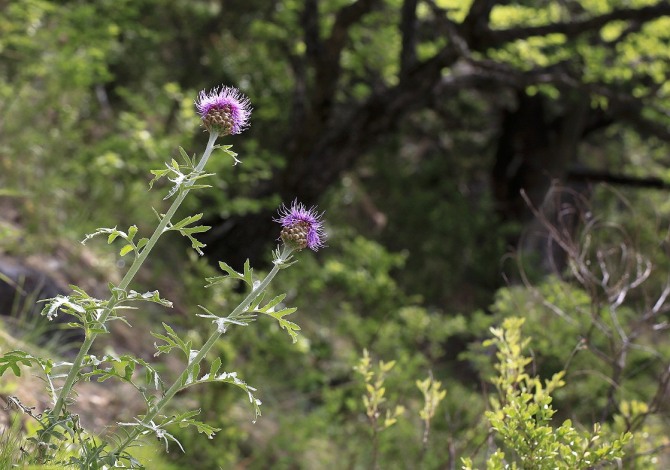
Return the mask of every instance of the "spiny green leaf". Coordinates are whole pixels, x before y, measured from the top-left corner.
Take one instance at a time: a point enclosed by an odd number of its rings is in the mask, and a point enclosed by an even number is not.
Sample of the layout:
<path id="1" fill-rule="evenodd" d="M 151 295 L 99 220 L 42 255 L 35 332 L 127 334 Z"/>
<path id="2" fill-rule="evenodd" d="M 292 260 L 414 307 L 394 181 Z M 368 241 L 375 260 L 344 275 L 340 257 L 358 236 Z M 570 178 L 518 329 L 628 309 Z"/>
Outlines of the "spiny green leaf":
<path id="1" fill-rule="evenodd" d="M 150 171 L 154 176 L 154 177 L 149 183 L 149 189 L 151 190 L 153 187 L 154 183 L 169 173 L 170 170 L 166 170 L 160 169 L 162 170 L 150 170 Z"/>

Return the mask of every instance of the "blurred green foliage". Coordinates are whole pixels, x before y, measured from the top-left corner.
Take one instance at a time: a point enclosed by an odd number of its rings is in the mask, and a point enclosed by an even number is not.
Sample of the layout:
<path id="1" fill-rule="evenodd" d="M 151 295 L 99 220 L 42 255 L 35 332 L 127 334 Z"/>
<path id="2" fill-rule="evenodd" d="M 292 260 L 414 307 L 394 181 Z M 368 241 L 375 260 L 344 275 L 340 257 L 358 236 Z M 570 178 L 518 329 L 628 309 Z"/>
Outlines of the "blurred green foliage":
<path id="1" fill-rule="evenodd" d="M 565 370 L 565 386 L 551 390 L 556 420 L 542 417 L 542 427 L 570 421 L 581 431 L 600 421 L 607 436 L 634 435 L 623 449 L 625 468 L 661 468 L 668 463 L 666 367 L 670 358 L 664 302 L 654 314 L 668 277 L 667 235 L 670 208 L 666 192 L 595 189 L 570 242 L 600 284 L 575 277 L 575 260 L 550 275 L 527 257 L 519 263 L 529 280 L 506 286 L 500 274 L 509 239 L 520 227 L 501 219 L 487 184 L 493 159 L 492 140 L 496 133 L 489 98 L 465 89 L 436 109 L 406 115 L 402 127 L 372 150 L 322 197 L 330 236 L 327 248 L 315 255 L 301 253 L 297 265 L 281 273 L 273 290 L 289 293 L 286 303 L 302 306 L 296 314 L 304 331 L 294 346 L 274 322 L 261 319 L 252 328 L 232 329 L 217 347 L 225 370 L 243 372 L 246 382 L 259 387 L 265 413 L 256 425 L 236 391 L 220 386 L 194 390 L 182 399 L 199 402 L 203 420 L 223 429 L 212 442 L 184 430 L 174 430 L 188 454 L 169 453 L 177 468 L 188 465 L 196 454 L 201 468 L 370 468 L 370 433 L 362 396 L 366 390 L 353 370 L 365 348 L 373 359 L 396 363 L 384 379 L 385 397 L 407 411 L 378 437 L 379 468 L 453 468 L 466 456 L 483 467 L 488 457 L 499 460 L 484 413 L 493 409 L 487 397 L 494 392 L 494 352 L 480 341 L 509 317 L 523 316 L 530 346 L 529 376 L 543 381 Z M 240 4 L 206 1 L 110 0 L 60 2 L 25 0 L 0 5 L 0 187 L 2 252 L 14 255 L 45 254 L 62 244 L 72 245 L 100 226 L 137 224 L 145 232 L 163 205 L 165 185 L 148 192 L 149 172 L 174 156 L 180 144 L 190 153 L 204 141 L 192 104 L 197 90 L 223 83 L 239 85 L 255 105 L 249 136 L 232 142 L 244 163 L 235 166 L 223 157 L 213 163 L 215 189 L 183 210 L 223 216 L 258 212 L 281 202 L 275 194 L 255 199 L 252 193 L 288 163 L 282 141 L 291 128 L 288 103 L 294 90 L 289 57 L 304 53 L 306 43 L 298 31 L 304 2 L 254 0 Z M 482 55 L 523 71 L 560 62 L 578 53 L 585 64 L 580 76 L 589 84 L 611 84 L 637 97 L 667 89 L 668 19 L 663 17 L 629 31 L 619 22 L 608 23 L 597 35 L 568 43 L 561 33 L 515 41 Z M 177 305 L 176 312 L 153 312 L 147 321 L 158 325 L 165 314 L 197 341 L 206 337 L 211 325 L 195 317 L 198 303 L 213 311 L 224 311 L 241 299 L 235 284 L 204 289 L 204 278 L 218 274 L 211 262 L 195 255 L 174 235 L 141 281 L 158 286 Z M 337 92 L 345 107 L 369 97 L 378 86 L 397 83 L 399 1 L 390 1 L 355 27 L 341 61 L 347 86 Z M 617 166 L 634 176 L 654 175 L 668 182 L 667 142 L 634 132 L 624 122 L 581 141 L 583 163 L 602 168 Z M 553 2 L 511 2 L 493 9 L 492 22 L 497 28 L 538 25 L 561 19 L 564 12 Z M 428 444 L 424 446 L 423 396 L 415 383 L 431 375 L 448 391 L 432 420 Z M 581 1 L 584 12 L 605 12 L 623 4 L 633 7 L 654 2 Z M 328 31 L 344 1 L 323 1 L 318 22 Z M 561 91 L 554 85 L 532 85 L 525 91 L 554 98 L 549 114 L 561 107 Z M 458 21 L 472 2 L 441 1 Z M 418 40 L 418 57 L 431 57 L 442 43 Z M 636 287 L 625 283 L 645 271 L 648 259 L 652 270 Z M 629 286 L 620 305 L 615 294 L 618 280 Z M 650 107 L 645 114 L 664 123 L 658 109 Z M 374 81 L 361 78 L 369 67 L 378 71 Z M 92 245 L 93 256 L 108 257 L 102 246 Z M 418 16 L 429 19 L 429 9 L 422 1 Z M 508 423 L 498 418 L 494 427 L 500 434 Z M 607 96 L 601 95 L 595 104 L 608 108 Z M 614 281 L 606 284 L 601 260 Z M 635 82 L 635 74 L 652 78 Z"/>

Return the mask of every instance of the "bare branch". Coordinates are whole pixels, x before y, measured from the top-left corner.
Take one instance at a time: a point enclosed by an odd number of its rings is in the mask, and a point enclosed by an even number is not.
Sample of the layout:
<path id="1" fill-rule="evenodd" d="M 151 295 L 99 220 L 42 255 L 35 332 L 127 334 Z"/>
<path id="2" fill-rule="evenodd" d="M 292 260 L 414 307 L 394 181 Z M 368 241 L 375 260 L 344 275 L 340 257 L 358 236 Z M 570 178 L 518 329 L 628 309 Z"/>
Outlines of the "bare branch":
<path id="1" fill-rule="evenodd" d="M 348 40 L 350 28 L 362 19 L 366 14 L 370 12 L 379 0 L 357 0 L 356 2 L 344 7 L 337 13 L 335 21 L 329 36 L 323 43 L 316 70 L 316 83 L 318 84 L 315 104 L 322 118 L 327 116 L 333 104 L 337 85 L 341 71 L 340 56 Z"/>
<path id="2" fill-rule="evenodd" d="M 670 3 L 661 0 L 658 4 L 637 9 L 633 8 L 627 8 L 617 9 L 605 14 L 582 20 L 560 22 L 539 26 L 519 27 L 502 30 L 491 30 L 481 33 L 483 36 L 477 44 L 477 49 L 481 50 L 493 46 L 499 46 L 505 43 L 521 39 L 558 33 L 563 34 L 569 39 L 575 38 L 585 33 L 597 31 L 610 22 L 615 21 L 629 21 L 642 22 L 654 20 L 660 17 L 670 15 Z"/>

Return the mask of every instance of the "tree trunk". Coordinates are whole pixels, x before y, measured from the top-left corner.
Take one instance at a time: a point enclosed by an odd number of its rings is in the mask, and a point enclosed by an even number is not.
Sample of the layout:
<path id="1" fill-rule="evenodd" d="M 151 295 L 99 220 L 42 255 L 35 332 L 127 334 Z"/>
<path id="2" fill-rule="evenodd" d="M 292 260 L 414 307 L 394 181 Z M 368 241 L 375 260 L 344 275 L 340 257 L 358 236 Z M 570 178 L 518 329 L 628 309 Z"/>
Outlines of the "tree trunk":
<path id="1" fill-rule="evenodd" d="M 519 223 L 524 234 L 519 247 L 522 252 L 535 254 L 542 260 L 544 271 L 562 270 L 565 260 L 563 252 L 551 239 L 550 234 L 542 221 L 538 220 L 529 204 L 538 209 L 552 226 L 571 232 L 576 228 L 577 218 L 573 210 L 566 210 L 567 206 L 575 207 L 580 205 L 577 200 L 588 192 L 588 184 L 572 182 L 572 187 L 566 187 L 568 172 L 576 161 L 580 140 L 584 137 L 589 110 L 589 100 L 578 94 L 567 98 L 559 112 L 552 116 L 546 98 L 540 94 L 530 96 L 521 91 L 517 95 L 517 109 L 504 111 L 494 166 L 491 173 L 492 189 L 498 212 L 504 221 Z M 517 235 L 509 243 L 517 244 Z"/>

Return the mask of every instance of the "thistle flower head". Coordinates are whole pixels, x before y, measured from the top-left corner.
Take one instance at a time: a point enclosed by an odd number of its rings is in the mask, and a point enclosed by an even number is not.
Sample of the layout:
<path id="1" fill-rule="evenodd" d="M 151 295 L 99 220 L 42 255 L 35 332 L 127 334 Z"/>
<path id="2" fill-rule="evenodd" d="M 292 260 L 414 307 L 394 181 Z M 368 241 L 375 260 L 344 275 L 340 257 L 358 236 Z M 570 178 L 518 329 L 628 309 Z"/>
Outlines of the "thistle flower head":
<path id="1" fill-rule="evenodd" d="M 322 218 L 323 213 L 319 214 L 314 206 L 308 209 L 301 203 L 294 200 L 290 207 L 283 205 L 278 212 L 280 217 L 274 220 L 282 225 L 280 237 L 285 244 L 298 251 L 307 248 L 317 252 L 319 248 L 325 247 L 324 243 L 326 238 L 323 225 Z"/>
<path id="2" fill-rule="evenodd" d="M 222 136 L 230 134 L 239 134 L 249 126 L 249 118 L 252 110 L 249 99 L 234 87 L 223 86 L 215 88 L 208 92 L 202 89 L 195 103 L 196 107 L 201 117 L 203 125 L 209 132 L 217 132 Z"/>

